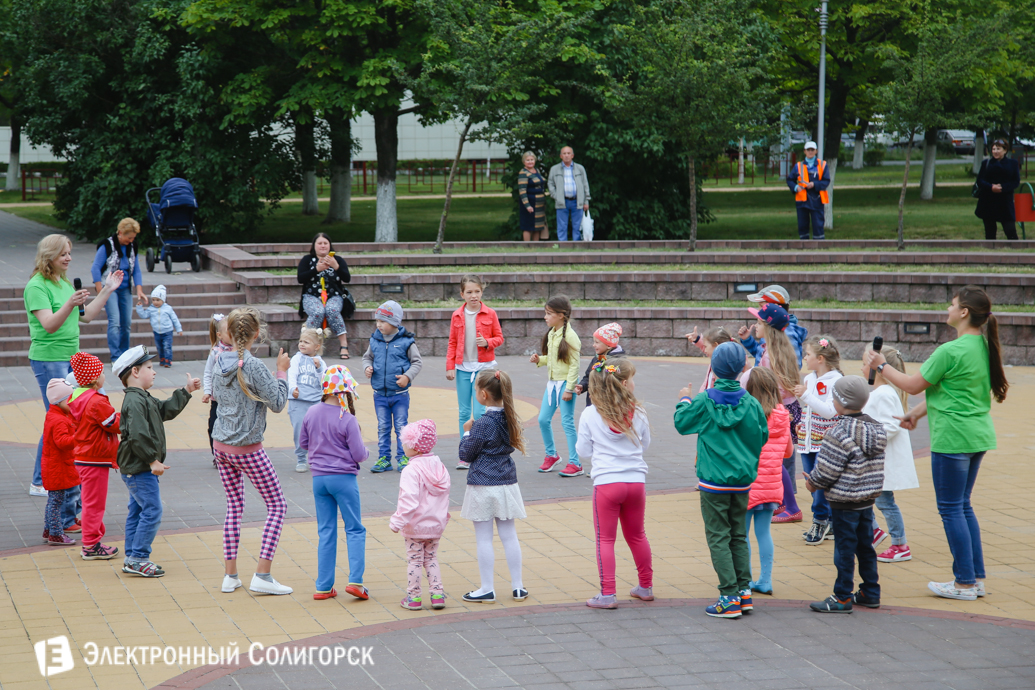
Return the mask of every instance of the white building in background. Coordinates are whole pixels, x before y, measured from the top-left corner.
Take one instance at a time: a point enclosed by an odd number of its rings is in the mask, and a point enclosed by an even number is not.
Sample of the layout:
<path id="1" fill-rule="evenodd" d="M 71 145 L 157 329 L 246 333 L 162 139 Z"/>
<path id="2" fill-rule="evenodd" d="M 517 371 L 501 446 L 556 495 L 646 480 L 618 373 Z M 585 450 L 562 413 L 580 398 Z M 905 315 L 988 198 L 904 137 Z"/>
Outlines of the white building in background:
<path id="1" fill-rule="evenodd" d="M 43 146 L 33 147 L 23 131 L 21 138 L 20 163 L 27 163 L 46 162 L 58 160 L 53 153 L 49 146 Z M 10 126 L 0 127 L 0 161 L 6 163 L 10 152 L 11 130 Z"/>

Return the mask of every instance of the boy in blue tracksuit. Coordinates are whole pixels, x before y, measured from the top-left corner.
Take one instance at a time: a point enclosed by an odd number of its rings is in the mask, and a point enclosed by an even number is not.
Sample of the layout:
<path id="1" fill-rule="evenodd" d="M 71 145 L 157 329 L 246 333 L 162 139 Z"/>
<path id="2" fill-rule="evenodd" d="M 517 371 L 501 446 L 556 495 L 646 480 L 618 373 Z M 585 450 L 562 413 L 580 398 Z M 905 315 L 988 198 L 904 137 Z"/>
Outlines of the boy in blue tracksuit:
<path id="1" fill-rule="evenodd" d="M 167 292 L 165 286 L 159 285 L 150 293 L 151 306 L 147 307 L 137 304 L 136 310 L 139 317 L 150 319 L 161 366 L 167 368 L 171 367 L 172 353 L 172 339 L 174 332 L 178 335 L 182 335 L 182 327 L 173 308 L 166 303 Z"/>
<path id="2" fill-rule="evenodd" d="M 400 473 L 408 464 L 400 434 L 401 430 L 408 422 L 409 394 L 408 389 L 422 368 L 422 359 L 415 342 L 415 336 L 402 326 L 403 309 L 397 302 L 389 300 L 375 310 L 376 329 L 370 338 L 368 348 L 363 356 L 364 369 L 373 391 L 373 400 L 378 423 L 378 444 L 379 458 L 370 471 L 377 473 L 391 470 L 391 434 L 394 427 L 397 441 L 396 461 Z"/>
<path id="3" fill-rule="evenodd" d="M 825 218 L 823 205 L 829 202 L 827 188 L 831 182 L 825 161 L 817 157 L 817 144 L 809 140 L 804 147 L 805 159 L 792 166 L 786 179 L 789 188 L 795 193 L 798 221 L 799 239 L 809 241 L 809 226 L 811 220 L 813 240 L 825 240 L 824 229 Z"/>
<path id="4" fill-rule="evenodd" d="M 757 303 L 772 303 L 782 307 L 788 314 L 789 323 L 783 330 L 794 347 L 799 368 L 802 366 L 803 344 L 808 337 L 808 330 L 799 325 L 797 318 L 790 313 L 790 305 L 789 294 L 786 289 L 778 285 L 771 285 L 754 294 L 748 295 L 748 300 Z M 755 358 L 755 366 L 759 366 L 763 352 L 761 345 L 764 341 L 764 337 L 757 340 L 751 335 L 751 330 L 744 326 L 739 334 L 742 346 Z"/>

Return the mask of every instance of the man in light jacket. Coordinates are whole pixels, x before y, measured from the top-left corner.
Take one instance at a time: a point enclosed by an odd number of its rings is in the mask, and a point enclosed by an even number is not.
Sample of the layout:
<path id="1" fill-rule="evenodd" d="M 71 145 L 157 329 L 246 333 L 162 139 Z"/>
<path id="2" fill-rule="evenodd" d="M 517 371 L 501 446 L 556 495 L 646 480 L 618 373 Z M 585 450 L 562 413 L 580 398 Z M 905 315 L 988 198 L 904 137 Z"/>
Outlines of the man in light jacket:
<path id="1" fill-rule="evenodd" d="M 591 197 L 585 168 L 581 165 L 573 162 L 574 152 L 570 146 L 565 146 L 560 150 L 561 163 L 554 165 L 550 171 L 548 181 L 549 191 L 555 202 L 557 222 L 557 236 L 559 241 L 568 241 L 569 217 L 571 225 L 573 241 L 582 240 L 581 225 L 584 212 L 588 211 L 589 201 Z"/>

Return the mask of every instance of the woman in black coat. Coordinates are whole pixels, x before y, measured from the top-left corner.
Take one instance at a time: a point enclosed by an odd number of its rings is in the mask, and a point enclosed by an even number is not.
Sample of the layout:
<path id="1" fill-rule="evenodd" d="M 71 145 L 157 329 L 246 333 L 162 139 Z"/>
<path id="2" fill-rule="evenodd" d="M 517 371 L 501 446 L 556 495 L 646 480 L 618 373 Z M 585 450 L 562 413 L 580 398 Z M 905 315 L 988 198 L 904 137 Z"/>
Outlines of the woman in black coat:
<path id="1" fill-rule="evenodd" d="M 339 339 L 340 347 L 339 355 L 343 359 L 349 359 L 345 319 L 351 318 L 355 308 L 344 285 L 352 279 L 344 258 L 333 256 L 333 247 L 328 236 L 321 232 L 315 236 L 309 253 L 301 258 L 297 272 L 298 282 L 303 286 L 299 312 L 300 316 L 307 319 L 306 328 L 320 329 L 326 319 L 327 328 Z M 321 277 L 327 294 L 326 305 L 321 298 Z"/>
<path id="2" fill-rule="evenodd" d="M 975 215 L 983 220 L 986 240 L 996 240 L 998 222 L 1002 224 L 1007 240 L 1017 240 L 1013 193 L 1020 183 L 1020 169 L 1018 161 L 1005 157 L 1009 147 L 1005 140 L 997 139 L 991 146 L 992 157 L 983 161 L 977 178 L 978 200 Z"/>

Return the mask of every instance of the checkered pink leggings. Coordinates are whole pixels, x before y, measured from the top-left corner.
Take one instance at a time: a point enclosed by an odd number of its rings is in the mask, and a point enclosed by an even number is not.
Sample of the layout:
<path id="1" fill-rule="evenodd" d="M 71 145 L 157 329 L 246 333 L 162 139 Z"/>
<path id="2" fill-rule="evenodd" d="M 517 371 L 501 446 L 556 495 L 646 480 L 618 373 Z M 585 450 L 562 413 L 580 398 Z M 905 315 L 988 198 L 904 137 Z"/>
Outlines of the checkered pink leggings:
<path id="1" fill-rule="evenodd" d="M 268 512 L 262 535 L 259 558 L 269 560 L 273 559 L 280 537 L 287 505 L 276 470 L 264 450 L 260 447 L 257 451 L 242 455 L 229 454 L 219 450 L 215 451 L 217 467 L 227 499 L 227 510 L 223 531 L 225 560 L 236 560 L 239 542 L 241 519 L 245 505 L 244 476 L 248 478 L 264 500 Z"/>

